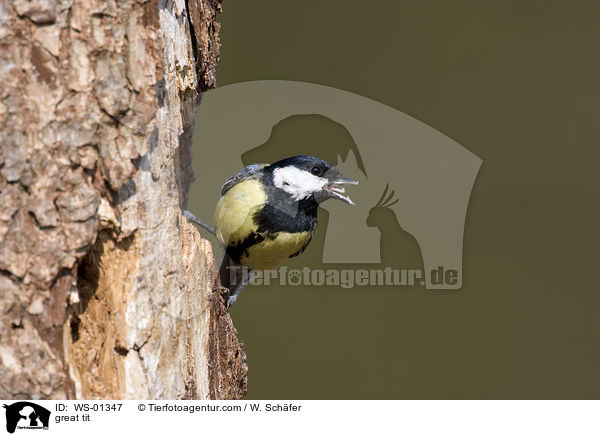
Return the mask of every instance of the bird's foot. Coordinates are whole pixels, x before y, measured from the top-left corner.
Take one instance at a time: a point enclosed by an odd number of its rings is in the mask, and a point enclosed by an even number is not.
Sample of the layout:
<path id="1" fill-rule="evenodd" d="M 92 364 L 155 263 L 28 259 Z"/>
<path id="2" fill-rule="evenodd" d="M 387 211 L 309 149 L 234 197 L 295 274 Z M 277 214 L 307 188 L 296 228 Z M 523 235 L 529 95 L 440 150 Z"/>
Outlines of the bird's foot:
<path id="1" fill-rule="evenodd" d="M 220 292 L 223 297 L 226 301 L 226 307 L 229 308 L 236 302 L 238 297 L 239 293 L 238 293 L 231 295 L 231 292 L 227 287 L 223 286 L 218 286 L 213 289 L 213 292 Z"/>
<path id="2" fill-rule="evenodd" d="M 212 234 L 216 236 L 215 229 L 197 217 L 189 211 L 185 209 L 181 209 L 182 211 L 183 216 L 185 217 L 192 222 L 193 222 L 199 225 L 208 231 Z"/>
<path id="3" fill-rule="evenodd" d="M 229 308 L 237 301 L 238 295 L 239 294 L 235 294 L 228 297 L 226 305 L 228 309 Z"/>
<path id="4" fill-rule="evenodd" d="M 211 290 L 214 292 L 218 292 L 226 301 L 228 299 L 230 294 L 230 290 L 227 287 L 223 286 L 217 286 Z"/>
<path id="5" fill-rule="evenodd" d="M 230 291 L 227 287 L 223 286 L 218 286 L 214 288 L 213 287 L 213 292 L 220 292 L 223 294 L 229 294 L 230 292 Z"/>

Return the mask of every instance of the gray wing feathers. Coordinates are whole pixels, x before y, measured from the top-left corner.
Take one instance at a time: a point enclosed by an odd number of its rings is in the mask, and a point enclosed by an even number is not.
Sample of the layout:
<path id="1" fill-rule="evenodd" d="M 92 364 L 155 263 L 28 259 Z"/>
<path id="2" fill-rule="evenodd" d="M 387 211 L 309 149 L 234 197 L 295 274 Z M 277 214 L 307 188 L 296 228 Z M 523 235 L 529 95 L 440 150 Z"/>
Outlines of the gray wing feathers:
<path id="1" fill-rule="evenodd" d="M 267 164 L 252 164 L 240 170 L 227 179 L 222 186 L 221 196 L 225 195 L 230 189 L 238 183 L 254 176 L 262 170 Z"/>

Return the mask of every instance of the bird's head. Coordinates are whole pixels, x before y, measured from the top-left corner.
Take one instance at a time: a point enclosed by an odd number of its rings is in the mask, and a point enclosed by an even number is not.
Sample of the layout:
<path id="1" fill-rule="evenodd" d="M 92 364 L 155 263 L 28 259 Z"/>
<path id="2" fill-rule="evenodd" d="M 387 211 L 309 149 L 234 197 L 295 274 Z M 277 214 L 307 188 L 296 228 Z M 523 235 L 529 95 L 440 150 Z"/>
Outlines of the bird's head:
<path id="1" fill-rule="evenodd" d="M 359 182 L 345 177 L 334 166 L 327 162 L 312 156 L 300 155 L 281 160 L 270 165 L 269 169 L 272 173 L 274 187 L 283 191 L 297 201 L 311 198 L 320 203 L 330 198 L 336 198 L 354 206 L 354 203 L 345 194 L 344 184 L 357 184 Z"/>

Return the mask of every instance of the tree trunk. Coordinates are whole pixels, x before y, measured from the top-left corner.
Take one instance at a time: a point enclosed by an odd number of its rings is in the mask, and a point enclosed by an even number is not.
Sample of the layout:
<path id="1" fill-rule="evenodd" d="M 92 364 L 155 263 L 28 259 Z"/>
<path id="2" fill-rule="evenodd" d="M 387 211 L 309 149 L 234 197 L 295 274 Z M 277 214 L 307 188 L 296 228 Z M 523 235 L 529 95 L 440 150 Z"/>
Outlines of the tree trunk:
<path id="1" fill-rule="evenodd" d="M 239 398 L 245 393 L 247 369 L 245 355 L 220 295 L 211 290 L 217 273 L 210 246 L 180 214 L 192 179 L 191 152 L 193 123 L 199 92 L 215 86 L 214 71 L 219 49 L 219 24 L 215 21 L 221 0 L 132 1 L 74 0 L 14 0 L 0 4 L 0 398 L 90 399 L 202 398 Z"/>

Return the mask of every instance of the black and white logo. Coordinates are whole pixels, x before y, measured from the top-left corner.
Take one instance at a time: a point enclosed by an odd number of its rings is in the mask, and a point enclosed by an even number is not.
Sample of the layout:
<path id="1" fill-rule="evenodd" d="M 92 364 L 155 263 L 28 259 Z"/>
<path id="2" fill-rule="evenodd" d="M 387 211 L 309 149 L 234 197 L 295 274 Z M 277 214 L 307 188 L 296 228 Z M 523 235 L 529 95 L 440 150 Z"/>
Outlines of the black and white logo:
<path id="1" fill-rule="evenodd" d="M 6 430 L 10 433 L 14 433 L 16 429 L 48 429 L 50 416 L 51 412 L 43 407 L 31 402 L 21 401 L 8 405 L 4 405 L 6 416 Z"/>

